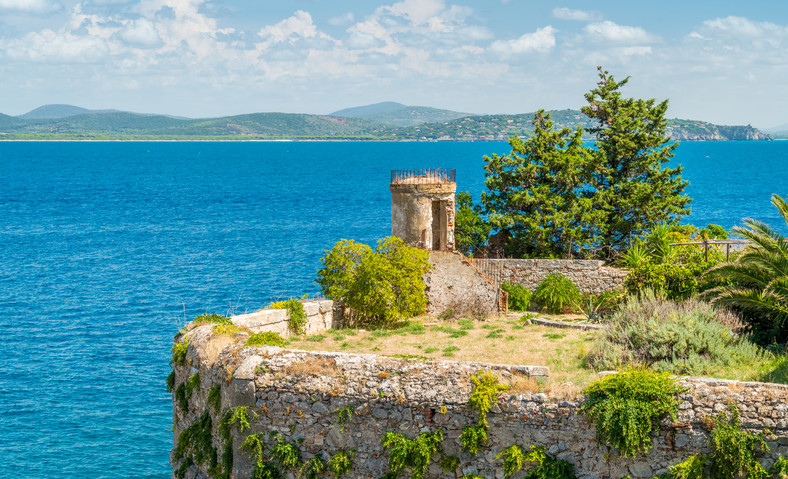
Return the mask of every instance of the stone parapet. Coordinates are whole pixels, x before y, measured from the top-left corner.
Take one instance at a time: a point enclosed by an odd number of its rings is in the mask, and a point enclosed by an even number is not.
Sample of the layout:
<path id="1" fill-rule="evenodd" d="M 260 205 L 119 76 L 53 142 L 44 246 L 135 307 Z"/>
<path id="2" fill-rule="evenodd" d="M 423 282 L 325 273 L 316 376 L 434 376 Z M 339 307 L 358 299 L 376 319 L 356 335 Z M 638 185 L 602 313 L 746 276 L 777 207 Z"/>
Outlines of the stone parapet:
<path id="1" fill-rule="evenodd" d="M 634 458 L 623 458 L 596 441 L 595 428 L 579 410 L 584 398 L 560 399 L 538 391 L 538 383 L 548 379 L 547 368 L 386 357 L 363 354 L 310 352 L 269 347 L 242 348 L 241 341 L 224 347 L 218 355 L 205 353 L 217 349 L 209 344 L 219 339 L 207 325 L 188 331 L 191 339 L 185 362 L 174 366 L 176 388 L 197 373 L 200 383 L 184 411 L 174 399 L 173 429 L 175 442 L 181 432 L 207 413 L 216 426 L 225 410 L 242 405 L 248 408 L 251 426 L 242 432 L 233 428 L 233 477 L 249 477 L 254 466 L 247 452 L 240 450 L 240 445 L 248 434 L 278 432 L 286 441 L 298 444 L 304 460 L 321 453 L 325 458 L 341 450 L 355 450 L 350 478 L 380 478 L 387 470 L 388 453 L 382 447 L 381 438 L 387 431 L 400 432 L 412 438 L 423 432 L 439 429 L 445 432 L 444 452 L 459 457 L 459 467 L 449 474 L 443 473 L 435 458 L 425 477 L 459 477 L 470 472 L 488 478 L 503 478 L 501 461 L 495 457 L 506 447 L 516 444 L 522 447 L 543 446 L 549 455 L 571 462 L 579 479 L 650 478 L 693 454 L 708 454 L 708 417 L 725 410 L 729 404 L 739 405 L 743 427 L 758 433 L 768 428 L 770 452 L 761 459 L 767 467 L 780 455 L 788 455 L 788 387 L 783 385 L 681 377 L 680 381 L 689 390 L 680 396 L 681 403 L 676 422 L 664 419 L 653 437 L 653 449 Z M 493 372 L 501 382 L 514 383 L 516 389 L 503 393 L 489 415 L 488 445 L 475 456 L 461 450 L 459 439 L 463 427 L 476 424 L 476 414 L 468 405 L 472 384 L 471 376 L 481 370 Z M 220 411 L 208 407 L 207 394 L 217 386 L 221 393 Z M 189 466 L 186 477 L 207 477 L 209 464 Z M 220 451 L 224 444 L 214 426 L 211 445 Z M 170 461 L 175 469 L 184 463 L 173 456 Z M 350 411 L 343 421 L 338 415 L 341 410 Z"/>
<path id="2" fill-rule="evenodd" d="M 285 337 L 291 334 L 289 327 L 289 313 L 284 309 L 264 309 L 252 313 L 232 316 L 231 319 L 234 324 L 247 328 L 253 332 L 275 332 Z M 303 302 L 306 315 L 306 334 L 312 334 L 334 328 L 334 319 L 334 302 L 329 300 Z"/>
<path id="3" fill-rule="evenodd" d="M 621 269 L 607 266 L 604 261 L 594 260 L 531 259 L 472 259 L 473 264 L 500 284 L 505 281 L 522 285 L 533 291 L 546 276 L 551 273 L 559 273 L 571 279 L 578 287 L 582 293 L 589 293 L 596 294 L 621 288 L 628 271 Z"/>

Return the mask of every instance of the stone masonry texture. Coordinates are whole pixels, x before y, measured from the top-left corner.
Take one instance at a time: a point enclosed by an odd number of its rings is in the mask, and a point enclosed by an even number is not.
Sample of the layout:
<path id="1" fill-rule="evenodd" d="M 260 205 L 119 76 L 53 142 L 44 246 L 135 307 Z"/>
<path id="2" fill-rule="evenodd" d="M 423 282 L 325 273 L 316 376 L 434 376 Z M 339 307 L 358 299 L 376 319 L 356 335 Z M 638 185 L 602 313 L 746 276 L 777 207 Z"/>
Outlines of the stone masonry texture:
<path id="1" fill-rule="evenodd" d="M 583 397 L 562 401 L 541 393 L 521 389 L 503 393 L 487 418 L 490 424 L 488 445 L 474 457 L 460 449 L 459 437 L 463 427 L 475 424 L 475 413 L 468 406 L 472 375 L 480 371 L 490 371 L 504 383 L 518 383 L 517 379 L 531 377 L 549 380 L 548 368 L 414 359 L 358 354 L 298 351 L 271 347 L 243 347 L 246 335 L 218 336 L 207 325 L 186 330 L 190 340 L 185 362 L 173 365 L 176 388 L 197 373 L 201 384 L 189 400 L 185 411 L 173 400 L 173 439 L 175 445 L 181 432 L 205 413 L 208 393 L 216 384 L 221 388 L 221 409 L 247 405 L 251 419 L 251 428 L 242 432 L 233 428 L 233 478 L 249 478 L 254 467 L 248 454 L 239 448 L 247 434 L 275 431 L 300 447 L 304 460 L 321 453 L 325 458 L 341 450 L 355 450 L 354 468 L 346 478 L 379 478 L 387 471 L 388 455 L 381 445 L 381 437 L 388 431 L 400 432 L 410 437 L 440 428 L 445 432 L 444 451 L 459 456 L 460 464 L 455 471 L 443 472 L 434 459 L 425 477 L 459 477 L 470 472 L 491 479 L 503 479 L 501 461 L 495 458 L 506 446 L 544 446 L 547 454 L 573 463 L 578 478 L 587 479 L 652 477 L 693 454 L 707 453 L 708 432 L 704 423 L 732 403 L 740 407 L 743 427 L 752 431 L 770 430 L 769 444 L 771 451 L 760 460 L 768 467 L 779 455 L 788 455 L 788 386 L 696 378 L 680 379 L 689 392 L 682 395 L 677 421 L 663 420 L 648 454 L 626 459 L 595 441 L 595 428 L 579 411 Z M 223 443 L 216 431 L 221 415 L 209 408 L 213 426 L 212 444 L 221 452 Z M 207 464 L 189 466 L 185 478 L 209 477 Z M 348 407 L 353 413 L 342 431 L 337 411 Z M 182 463 L 171 456 L 174 470 Z M 295 478 L 298 471 L 288 471 L 287 478 Z"/>

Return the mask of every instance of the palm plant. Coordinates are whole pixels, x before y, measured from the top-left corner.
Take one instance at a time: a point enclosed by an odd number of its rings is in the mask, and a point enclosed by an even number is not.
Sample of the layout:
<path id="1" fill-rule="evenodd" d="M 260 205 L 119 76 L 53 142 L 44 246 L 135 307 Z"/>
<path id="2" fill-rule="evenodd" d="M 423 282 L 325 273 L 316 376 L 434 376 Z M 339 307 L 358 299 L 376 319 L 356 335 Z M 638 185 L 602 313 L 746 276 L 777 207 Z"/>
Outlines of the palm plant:
<path id="1" fill-rule="evenodd" d="M 708 291 L 708 295 L 714 303 L 732 306 L 742 311 L 756 329 L 771 329 L 770 334 L 773 340 L 785 341 L 785 322 L 788 317 L 788 239 L 770 226 L 758 220 L 748 218 L 743 220 L 745 227 L 733 227 L 732 233 L 742 237 L 750 242 L 735 261 L 730 263 L 723 263 L 709 269 L 705 274 L 713 279 L 721 281 L 720 285 Z M 788 225 L 788 203 L 778 195 L 774 194 L 771 201 Z"/>

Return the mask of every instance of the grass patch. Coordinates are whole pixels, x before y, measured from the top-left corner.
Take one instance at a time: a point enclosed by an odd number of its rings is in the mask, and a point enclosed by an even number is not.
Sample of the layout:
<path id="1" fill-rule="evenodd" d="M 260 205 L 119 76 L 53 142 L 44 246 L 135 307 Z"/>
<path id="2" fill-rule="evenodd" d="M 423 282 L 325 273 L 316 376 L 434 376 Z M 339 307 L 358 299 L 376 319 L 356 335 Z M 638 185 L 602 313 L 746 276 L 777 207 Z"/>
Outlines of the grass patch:
<path id="1" fill-rule="evenodd" d="M 550 339 L 563 339 L 566 335 L 567 334 L 559 333 L 547 333 L 543 334 L 543 337 Z"/>
<path id="2" fill-rule="evenodd" d="M 264 332 L 262 333 L 254 333 L 246 340 L 245 346 L 273 346 L 284 347 L 289 343 L 277 333 L 269 332 Z"/>
<path id="3" fill-rule="evenodd" d="M 327 336 L 322 334 L 317 334 L 315 335 L 311 335 L 304 338 L 306 341 L 315 342 L 321 342 L 327 338 Z"/>
<path id="4" fill-rule="evenodd" d="M 459 347 L 455 346 L 449 346 L 445 348 L 444 348 L 442 352 L 443 352 L 443 356 L 454 356 L 454 352 L 458 351 L 461 349 Z"/>

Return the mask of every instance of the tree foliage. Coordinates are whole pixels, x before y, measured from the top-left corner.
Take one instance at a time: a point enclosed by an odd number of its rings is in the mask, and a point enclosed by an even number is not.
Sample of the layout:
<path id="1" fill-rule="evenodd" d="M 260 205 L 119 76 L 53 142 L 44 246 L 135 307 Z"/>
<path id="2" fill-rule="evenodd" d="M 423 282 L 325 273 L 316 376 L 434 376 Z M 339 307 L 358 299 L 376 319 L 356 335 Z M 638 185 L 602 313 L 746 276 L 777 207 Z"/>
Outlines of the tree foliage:
<path id="1" fill-rule="evenodd" d="M 425 312 L 427 303 L 423 276 L 429 268 L 428 252 L 405 245 L 398 237 L 388 237 L 379 241 L 374 250 L 368 246 L 349 240 L 340 240 L 321 260 L 323 267 L 319 271 L 316 281 L 320 284 L 322 293 L 330 299 L 341 302 L 344 306 L 350 308 L 355 319 L 362 322 L 388 322 L 420 315 Z"/>
<path id="2" fill-rule="evenodd" d="M 592 155 L 593 206 L 605 216 L 599 226 L 599 244 L 606 248 L 619 249 L 627 245 L 632 235 L 640 235 L 661 222 L 676 223 L 680 217 L 689 213 L 690 198 L 682 193 L 688 183 L 681 178 L 682 167 L 670 168 L 661 166 L 670 161 L 677 144 L 667 136 L 665 115 L 668 105 L 667 100 L 656 104 L 654 99 L 645 100 L 622 97 L 619 89 L 628 82 L 628 78 L 618 82 L 600 67 L 597 87 L 585 95 L 588 105 L 580 109 L 584 114 L 598 123 L 588 131 L 595 136 L 596 149 Z"/>
<path id="3" fill-rule="evenodd" d="M 616 81 L 612 75 L 600 68 L 598 86 L 585 95 L 588 105 L 581 110 L 595 124 L 587 131 L 595 137 L 594 147 L 583 144 L 583 129 L 555 129 L 549 115 L 541 110 L 534 115 L 534 134 L 525 141 L 515 136 L 510 139 L 512 150 L 508 155 L 485 157 L 486 192 L 481 200 L 489 222 L 493 228 L 508 231 L 512 237 L 507 246 L 507 255 L 521 257 L 572 257 L 581 256 L 614 257 L 628 245 L 631 237 L 640 235 L 660 223 L 675 224 L 680 217 L 689 213 L 690 198 L 682 193 L 688 183 L 681 178 L 681 167 L 665 167 L 677 145 L 667 136 L 665 114 L 668 103 L 622 97 L 620 90 L 629 80 Z"/>
<path id="4" fill-rule="evenodd" d="M 483 217 L 483 212 L 481 206 L 473 203 L 472 196 L 466 191 L 457 192 L 455 199 L 456 203 L 455 228 L 455 248 L 467 256 L 475 256 L 478 252 L 482 251 L 491 231 L 492 226 Z"/>
<path id="5" fill-rule="evenodd" d="M 761 339 L 783 342 L 788 338 L 788 268 L 788 239 L 776 230 L 760 221 L 748 218 L 744 220 L 744 227 L 735 227 L 731 230 L 733 234 L 743 237 L 751 242 L 733 262 L 720 264 L 708 270 L 707 277 L 728 282 L 711 290 L 709 294 L 715 303 L 732 306 L 742 311 Z M 788 225 L 788 203 L 776 193 L 772 198 L 772 204 L 777 208 L 784 220 Z"/>

